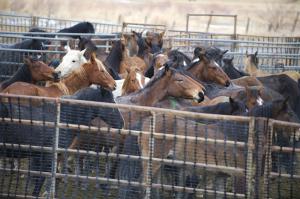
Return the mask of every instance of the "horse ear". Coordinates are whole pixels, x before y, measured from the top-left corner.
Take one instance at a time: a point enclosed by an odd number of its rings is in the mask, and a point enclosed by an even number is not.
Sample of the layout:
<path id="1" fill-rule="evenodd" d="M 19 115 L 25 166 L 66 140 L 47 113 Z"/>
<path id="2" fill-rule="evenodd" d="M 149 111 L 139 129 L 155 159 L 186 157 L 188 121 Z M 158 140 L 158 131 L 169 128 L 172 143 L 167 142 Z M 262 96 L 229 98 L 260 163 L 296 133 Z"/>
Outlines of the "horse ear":
<path id="1" fill-rule="evenodd" d="M 162 39 L 166 31 L 164 31 L 160 33 L 159 34 L 160 39 Z"/>
<path id="2" fill-rule="evenodd" d="M 33 61 L 31 57 L 26 57 L 28 58 L 24 58 L 24 62 L 26 65 L 31 66 Z"/>
<path id="3" fill-rule="evenodd" d="M 84 50 L 80 51 L 80 54 L 83 56 L 87 49 L 86 47 Z"/>
<path id="4" fill-rule="evenodd" d="M 222 55 L 226 54 L 228 51 L 229 50 L 224 50 L 222 53 Z"/>
<path id="5" fill-rule="evenodd" d="M 234 59 L 234 56 L 232 56 L 230 60 L 231 63 Z"/>
<path id="6" fill-rule="evenodd" d="M 234 100 L 230 95 L 229 100 L 230 104 L 232 105 L 236 102 Z"/>
<path id="7" fill-rule="evenodd" d="M 258 51 L 257 50 L 254 54 L 256 58 L 257 57 Z"/>
<path id="8" fill-rule="evenodd" d="M 71 51 L 71 49 L 69 45 L 66 45 L 65 48 L 67 51 L 67 52 Z"/>
<path id="9" fill-rule="evenodd" d="M 92 53 L 91 55 L 90 62 L 94 64 L 95 62 L 96 64 L 96 57 L 95 53 Z"/>

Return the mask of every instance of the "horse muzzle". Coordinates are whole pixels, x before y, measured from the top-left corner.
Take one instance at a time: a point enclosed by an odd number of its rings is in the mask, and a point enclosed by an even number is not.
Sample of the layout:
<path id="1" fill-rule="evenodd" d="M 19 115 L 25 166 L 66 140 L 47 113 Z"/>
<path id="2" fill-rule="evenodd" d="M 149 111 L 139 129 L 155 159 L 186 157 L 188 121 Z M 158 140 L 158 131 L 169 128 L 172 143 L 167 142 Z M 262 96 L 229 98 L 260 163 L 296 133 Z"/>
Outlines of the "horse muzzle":
<path id="1" fill-rule="evenodd" d="M 203 92 L 199 92 L 196 96 L 195 99 L 198 103 L 202 102 L 204 99 L 204 93 Z"/>
<path id="2" fill-rule="evenodd" d="M 59 71 L 57 72 L 55 72 L 52 74 L 54 78 L 54 81 L 59 81 L 61 77 L 61 72 Z"/>

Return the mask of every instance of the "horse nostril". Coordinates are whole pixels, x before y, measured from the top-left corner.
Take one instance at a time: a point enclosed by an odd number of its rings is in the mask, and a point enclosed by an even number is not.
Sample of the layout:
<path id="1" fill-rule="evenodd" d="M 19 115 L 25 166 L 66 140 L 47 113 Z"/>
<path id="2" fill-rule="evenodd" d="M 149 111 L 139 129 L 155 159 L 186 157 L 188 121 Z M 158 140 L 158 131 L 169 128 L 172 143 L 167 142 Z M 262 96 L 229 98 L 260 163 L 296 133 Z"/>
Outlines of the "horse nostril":
<path id="1" fill-rule="evenodd" d="M 230 81 L 226 81 L 225 85 L 226 87 L 230 86 Z"/>
<path id="2" fill-rule="evenodd" d="M 198 95 L 198 100 L 197 98 L 198 103 L 202 102 L 204 99 L 204 93 L 203 92 L 199 92 Z"/>

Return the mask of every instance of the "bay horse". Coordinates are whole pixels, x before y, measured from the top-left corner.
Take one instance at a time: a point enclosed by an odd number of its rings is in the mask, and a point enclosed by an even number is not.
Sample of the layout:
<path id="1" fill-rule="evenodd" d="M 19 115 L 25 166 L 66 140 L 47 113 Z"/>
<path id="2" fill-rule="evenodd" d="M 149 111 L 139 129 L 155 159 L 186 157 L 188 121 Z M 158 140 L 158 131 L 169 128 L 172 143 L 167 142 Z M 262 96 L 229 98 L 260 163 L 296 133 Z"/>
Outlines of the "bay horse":
<path id="1" fill-rule="evenodd" d="M 95 43 L 91 40 L 91 38 L 84 37 L 80 37 L 80 40 L 78 44 L 78 48 L 82 51 L 85 50 L 84 55 L 86 59 L 90 59 L 92 53 L 95 53 L 98 59 L 103 62 L 107 57 L 107 55 L 104 49 L 98 48 Z M 117 80 L 121 79 L 117 72 L 112 68 L 108 65 L 104 64 L 106 68 L 112 77 L 116 80 Z"/>
<path id="2" fill-rule="evenodd" d="M 222 61 L 223 57 L 228 51 L 229 50 L 224 50 L 224 51 L 214 46 L 205 47 L 201 46 L 199 46 L 195 48 L 193 53 L 194 53 L 193 61 L 194 60 L 198 58 L 199 58 L 200 54 L 204 51 L 206 52 L 208 58 L 214 60 L 218 63 L 219 66 L 222 66 Z"/>
<path id="3" fill-rule="evenodd" d="M 259 69 L 258 65 L 259 61 L 257 56 L 258 52 L 257 51 L 253 54 L 248 54 L 248 52 L 246 52 L 246 56 L 244 62 L 244 71 L 250 75 L 252 76 L 256 76 L 267 75 L 267 73 Z"/>
<path id="4" fill-rule="evenodd" d="M 86 53 L 86 49 L 80 51 L 78 50 L 73 50 L 68 46 L 66 46 L 66 50 L 67 52 L 63 58 L 62 57 L 62 61 L 59 65 L 55 70 L 56 72 L 60 72 L 62 77 L 66 77 L 67 76 L 74 70 L 78 69 L 79 67 L 87 62 L 86 58 L 84 56 L 85 51 Z"/>
<path id="5" fill-rule="evenodd" d="M 198 59 L 193 62 L 187 67 L 184 69 L 190 73 L 198 80 L 209 83 L 214 82 L 221 85 L 226 87 L 230 86 L 230 79 L 227 75 L 217 63 L 214 59 L 209 58 L 209 57 L 206 52 L 202 52 L 199 56 Z"/>
<path id="6" fill-rule="evenodd" d="M 34 84 L 39 81 L 58 81 L 60 77 L 60 73 L 59 72 L 55 72 L 53 68 L 40 61 L 37 60 L 30 57 L 24 59 L 24 63 L 13 75 L 13 76 L 6 80 L 0 83 L 0 92 L 6 88 L 10 85 L 16 82 L 23 82 L 32 83 Z"/>
<path id="7" fill-rule="evenodd" d="M 85 63 L 77 69 L 72 72 L 67 78 L 61 79 L 58 83 L 54 83 L 47 87 L 42 87 L 27 83 L 17 82 L 11 85 L 2 91 L 3 93 L 24 95 L 37 96 L 54 97 L 58 97 L 64 95 L 73 95 L 76 91 L 89 86 L 92 84 L 96 84 L 100 85 L 109 90 L 113 90 L 116 88 L 116 84 L 113 78 L 109 75 L 101 61 L 96 58 L 93 53 L 89 62 Z"/>
<path id="8" fill-rule="evenodd" d="M 258 69 L 258 63 L 259 61 L 257 55 L 257 51 L 253 54 L 249 54 L 246 52 L 245 66 L 245 70 L 248 70 L 250 75 L 252 76 L 263 77 L 271 75 L 273 75 Z M 299 78 L 300 80 L 300 76 L 299 72 L 295 71 L 285 71 L 275 74 L 278 75 L 282 75 L 280 74 L 286 75 L 293 79 L 296 83 L 297 82 Z"/>

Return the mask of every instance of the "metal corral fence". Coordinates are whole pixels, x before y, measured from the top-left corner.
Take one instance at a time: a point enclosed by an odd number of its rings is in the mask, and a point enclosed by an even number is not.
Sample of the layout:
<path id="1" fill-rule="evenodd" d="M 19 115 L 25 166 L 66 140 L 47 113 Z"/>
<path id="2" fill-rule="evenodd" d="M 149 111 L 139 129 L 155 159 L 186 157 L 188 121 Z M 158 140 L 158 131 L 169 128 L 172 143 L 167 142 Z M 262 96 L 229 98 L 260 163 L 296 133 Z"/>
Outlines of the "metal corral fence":
<path id="1" fill-rule="evenodd" d="M 49 32 L 56 32 L 64 28 L 67 28 L 76 24 L 83 21 L 59 19 L 44 17 L 36 16 L 11 14 L 2 12 L 0 12 L 0 31 L 19 32 L 28 32 L 31 28 L 36 27 Z M 92 22 L 95 28 L 95 32 L 100 33 L 112 33 L 129 32 L 133 30 L 140 32 L 144 30 L 158 31 L 162 31 L 166 29 L 164 25 L 151 24 L 139 23 L 133 23 L 125 22 L 122 24 L 118 24 L 98 22 Z"/>
<path id="2" fill-rule="evenodd" d="M 243 37 L 236 39 L 222 39 L 218 34 L 219 38 L 210 37 L 210 35 L 200 34 L 199 32 L 198 37 L 186 37 L 183 35 L 176 37 L 176 36 L 168 38 L 171 45 L 174 49 L 179 49 L 179 50 L 192 56 L 195 47 L 200 46 L 204 47 L 215 46 L 223 50 L 228 50 L 230 51 L 226 54 L 234 56 L 234 65 L 241 69 L 244 65 L 244 60 L 246 53 L 253 53 L 258 52 L 259 62 L 259 66 L 264 70 L 271 72 L 277 71 L 275 67 L 283 65 L 285 70 L 300 70 L 300 38 L 286 38 L 286 40 L 280 39 L 264 39 L 260 41 L 252 39 L 247 40 Z"/>
<path id="3" fill-rule="evenodd" d="M 219 198 L 299 198 L 300 173 L 299 160 L 300 156 L 299 141 L 299 124 L 284 122 L 261 118 L 204 114 L 186 112 L 156 108 L 60 99 L 1 95 L 0 150 L 1 159 L 0 172 L 0 193 L 2 197 L 33 198 L 32 194 L 46 198 L 143 198 Z M 126 125 L 121 128 L 122 117 Z"/>

